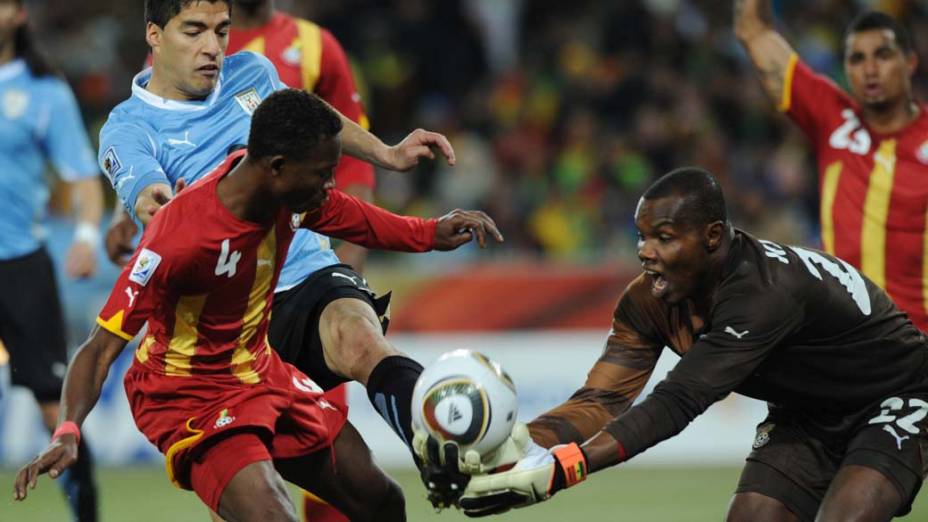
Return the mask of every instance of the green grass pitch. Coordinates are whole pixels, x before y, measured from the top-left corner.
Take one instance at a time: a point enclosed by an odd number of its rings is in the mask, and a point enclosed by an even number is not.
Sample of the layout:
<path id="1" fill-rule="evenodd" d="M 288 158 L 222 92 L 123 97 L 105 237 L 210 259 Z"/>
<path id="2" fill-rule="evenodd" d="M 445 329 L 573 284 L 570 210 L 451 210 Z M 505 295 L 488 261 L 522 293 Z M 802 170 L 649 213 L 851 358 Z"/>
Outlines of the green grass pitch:
<path id="1" fill-rule="evenodd" d="M 545 504 L 522 510 L 517 510 L 495 518 L 504 521 L 560 521 L 564 520 L 674 522 L 722 520 L 738 475 L 737 468 L 693 468 L 683 469 L 630 467 L 605 471 L 592 476 L 588 482 L 576 488 L 561 493 Z M 108 522 L 208 521 L 205 509 L 192 493 L 175 489 L 167 480 L 162 468 L 156 467 L 135 468 L 102 468 L 98 474 L 101 497 L 101 521 Z M 33 522 L 68 521 L 68 511 L 57 485 L 44 476 L 40 479 L 39 486 L 24 503 L 13 503 L 12 498 L 13 469 L 0 469 L 0 489 L 4 490 L 0 502 L 0 521 Z M 424 498 L 424 491 L 415 473 L 410 470 L 391 473 L 401 484 L 406 492 L 408 520 L 412 522 L 430 520 L 449 522 L 470 520 L 461 514 L 449 510 L 437 515 Z M 928 521 L 928 494 L 922 493 L 907 521 Z"/>

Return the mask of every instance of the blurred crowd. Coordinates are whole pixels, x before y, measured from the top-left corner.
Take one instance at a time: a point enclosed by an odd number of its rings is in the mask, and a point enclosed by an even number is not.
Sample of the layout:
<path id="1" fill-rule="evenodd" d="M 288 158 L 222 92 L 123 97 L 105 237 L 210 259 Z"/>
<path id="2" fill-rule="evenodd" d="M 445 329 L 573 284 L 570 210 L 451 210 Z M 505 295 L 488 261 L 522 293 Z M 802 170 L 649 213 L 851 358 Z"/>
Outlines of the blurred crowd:
<path id="1" fill-rule="evenodd" d="M 436 214 L 455 207 L 481 207 L 496 219 L 507 238 L 506 246 L 483 254 L 500 257 L 533 257 L 580 262 L 601 260 L 608 256 L 632 257 L 636 237 L 632 217 L 638 196 L 651 180 L 676 166 L 699 165 L 717 174 L 723 183 L 735 224 L 768 238 L 817 245 L 817 182 L 811 151 L 802 134 L 772 108 L 731 30 L 731 0 L 277 0 L 277 7 L 311 19 L 330 29 L 352 57 L 374 133 L 394 142 L 417 126 L 447 133 L 457 151 L 458 166 L 428 165 L 411 174 L 379 173 L 378 203 L 390 209 L 419 214 Z M 32 22 L 41 42 L 75 88 L 93 137 L 112 106 L 128 96 L 131 77 L 142 65 L 147 51 L 143 37 L 142 0 L 115 3 L 111 0 L 37 0 L 31 3 Z M 780 30 L 811 66 L 843 85 L 842 50 L 844 25 L 860 10 L 874 6 L 898 16 L 911 33 L 923 62 L 914 82 L 919 100 L 927 99 L 928 4 L 916 1 L 774 0 Z"/>

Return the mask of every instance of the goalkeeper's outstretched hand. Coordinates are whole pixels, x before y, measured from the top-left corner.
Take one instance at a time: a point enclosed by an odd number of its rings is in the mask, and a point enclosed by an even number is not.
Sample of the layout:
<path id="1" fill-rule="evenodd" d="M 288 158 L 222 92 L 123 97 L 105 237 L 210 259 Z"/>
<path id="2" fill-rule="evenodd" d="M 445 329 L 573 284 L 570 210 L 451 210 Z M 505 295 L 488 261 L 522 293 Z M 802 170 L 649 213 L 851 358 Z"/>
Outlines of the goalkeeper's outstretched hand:
<path id="1" fill-rule="evenodd" d="M 434 438 L 430 436 L 424 431 L 416 429 L 414 433 L 413 448 L 422 481 L 428 492 L 428 499 L 437 511 L 456 505 L 470 478 L 470 476 L 459 471 L 459 455 L 457 443 L 447 442 L 442 445 Z"/>
<path id="2" fill-rule="evenodd" d="M 527 427 L 522 423 L 516 423 L 513 428 L 509 437 L 493 452 L 482 455 L 472 448 L 460 456 L 458 444 L 452 442 L 440 443 L 423 430 L 417 428 L 414 433 L 413 448 L 422 481 L 428 491 L 428 499 L 437 510 L 458 505 L 458 501 L 472 475 L 492 473 L 512 468 L 532 447 L 542 453 L 546 451 L 531 440 Z"/>
<path id="3" fill-rule="evenodd" d="M 482 475 L 476 475 L 472 477 L 458 503 L 459 507 L 470 517 L 479 517 L 501 513 L 513 508 L 523 507 L 547 500 L 558 491 L 583 481 L 587 474 L 587 462 L 582 450 L 574 443 L 545 450 L 533 442 L 525 447 L 526 453 L 510 470 Z"/>

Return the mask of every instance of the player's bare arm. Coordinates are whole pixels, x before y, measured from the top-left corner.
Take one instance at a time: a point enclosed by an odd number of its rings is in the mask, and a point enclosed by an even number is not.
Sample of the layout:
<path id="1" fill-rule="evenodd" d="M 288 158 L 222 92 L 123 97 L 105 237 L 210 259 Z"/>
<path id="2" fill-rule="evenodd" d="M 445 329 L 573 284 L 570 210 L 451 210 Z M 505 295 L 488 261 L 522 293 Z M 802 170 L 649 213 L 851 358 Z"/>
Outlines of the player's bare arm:
<path id="1" fill-rule="evenodd" d="M 67 254 L 65 267 L 69 276 L 79 278 L 92 276 L 96 269 L 96 249 L 100 241 L 98 229 L 103 210 L 103 195 L 98 176 L 88 177 L 72 182 L 72 198 L 75 208 L 76 231 L 74 240 Z"/>
<path id="2" fill-rule="evenodd" d="M 774 28 L 772 11 L 769 0 L 734 0 L 734 29 L 737 37 L 747 51 L 761 79 L 763 87 L 770 98 L 778 105 L 782 98 L 786 73 L 790 57 L 795 52 L 786 40 Z"/>
<path id="3" fill-rule="evenodd" d="M 135 203 L 135 210 L 136 214 L 143 225 L 147 225 L 151 220 L 156 212 L 170 200 L 177 193 L 184 189 L 186 185 L 184 179 L 179 179 L 172 190 L 170 185 L 163 183 L 154 183 L 144 188 L 139 194 Z"/>
<path id="4" fill-rule="evenodd" d="M 110 223 L 105 235 L 104 244 L 107 255 L 111 262 L 119 266 L 123 266 L 130 258 L 134 250 L 132 239 L 138 231 L 138 228 L 129 216 L 119 198 L 117 196 L 114 206 Z"/>
<path id="5" fill-rule="evenodd" d="M 422 158 L 435 159 L 436 155 L 433 149 L 437 150 L 446 160 L 449 165 L 454 165 L 456 160 L 453 149 L 445 136 L 441 134 L 420 129 L 416 129 L 397 145 L 387 146 L 378 138 L 347 117 L 336 111 L 342 122 L 343 126 L 339 135 L 345 153 L 383 168 L 396 171 L 406 171 L 416 166 Z"/>
<path id="6" fill-rule="evenodd" d="M 68 368 L 61 397 L 60 424 L 70 422 L 79 427 L 98 400 L 104 382 L 112 364 L 126 345 L 126 340 L 104 329 L 96 327 L 89 338 L 78 350 Z M 68 432 L 53 438 L 48 447 L 30 462 L 18 471 L 14 484 L 14 499 L 25 500 L 28 488 L 34 489 L 39 475 L 47 472 L 51 478 L 56 478 L 77 460 L 79 433 Z"/>

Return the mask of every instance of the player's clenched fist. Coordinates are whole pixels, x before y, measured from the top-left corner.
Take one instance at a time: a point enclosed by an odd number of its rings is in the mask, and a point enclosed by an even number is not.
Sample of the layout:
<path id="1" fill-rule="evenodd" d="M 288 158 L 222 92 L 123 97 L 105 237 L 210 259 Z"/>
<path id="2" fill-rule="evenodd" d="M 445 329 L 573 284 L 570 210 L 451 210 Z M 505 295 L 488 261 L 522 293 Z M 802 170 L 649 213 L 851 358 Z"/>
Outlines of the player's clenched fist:
<path id="1" fill-rule="evenodd" d="M 14 500 L 25 500 L 27 493 L 27 489 L 34 489 L 37 483 L 38 476 L 47 472 L 51 478 L 55 479 L 67 468 L 77 460 L 78 452 L 78 437 L 72 434 L 65 434 L 53 439 L 47 448 L 30 462 L 19 470 L 16 476 L 14 484 Z"/>
<path id="2" fill-rule="evenodd" d="M 503 242 L 504 238 L 497 228 L 495 222 L 488 215 L 481 211 L 467 211 L 456 209 L 439 218 L 435 232 L 434 249 L 442 251 L 453 250 L 475 238 L 481 248 L 485 248 L 487 235 L 491 236 L 498 242 Z"/>

